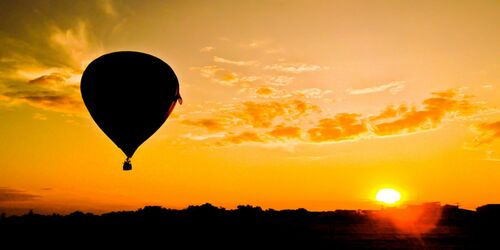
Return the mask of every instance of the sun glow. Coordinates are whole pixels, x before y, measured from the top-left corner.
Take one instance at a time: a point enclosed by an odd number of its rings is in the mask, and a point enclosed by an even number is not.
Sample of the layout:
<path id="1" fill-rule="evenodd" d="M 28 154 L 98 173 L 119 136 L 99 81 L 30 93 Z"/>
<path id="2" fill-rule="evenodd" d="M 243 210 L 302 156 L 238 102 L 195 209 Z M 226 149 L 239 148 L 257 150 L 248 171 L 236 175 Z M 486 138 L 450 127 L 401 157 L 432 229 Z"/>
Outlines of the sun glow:
<path id="1" fill-rule="evenodd" d="M 400 200 L 401 196 L 399 192 L 394 189 L 390 188 L 384 188 L 380 190 L 379 190 L 376 195 L 376 200 L 383 203 L 391 205 L 394 204 Z"/>

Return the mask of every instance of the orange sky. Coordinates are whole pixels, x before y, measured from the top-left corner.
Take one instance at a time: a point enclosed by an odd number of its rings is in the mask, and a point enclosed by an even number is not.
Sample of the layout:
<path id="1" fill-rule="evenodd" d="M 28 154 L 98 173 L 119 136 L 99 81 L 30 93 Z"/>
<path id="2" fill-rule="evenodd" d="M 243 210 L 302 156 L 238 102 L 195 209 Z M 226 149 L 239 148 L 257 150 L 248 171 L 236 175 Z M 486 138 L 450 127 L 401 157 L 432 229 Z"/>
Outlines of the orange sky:
<path id="1" fill-rule="evenodd" d="M 500 202 L 500 91 L 500 32 L 500 3 L 495 1 L 269 1 L 0 1 L 0 211 L 17 212 L 32 208 L 40 212 L 68 212 L 76 209 L 95 212 L 137 208 L 148 204 L 177 208 L 208 202 L 229 208 L 246 204 L 278 209 L 302 207 L 311 210 L 375 208 L 374 195 L 379 188 L 392 187 L 401 191 L 404 203 L 432 201 L 457 204 L 470 209 L 483 204 Z M 80 75 L 88 63 L 101 54 L 119 50 L 135 50 L 153 54 L 167 62 L 178 75 L 184 104 L 176 107 L 171 117 L 133 156 L 134 171 L 121 171 L 124 155 L 98 128 L 83 105 L 79 90 Z"/>

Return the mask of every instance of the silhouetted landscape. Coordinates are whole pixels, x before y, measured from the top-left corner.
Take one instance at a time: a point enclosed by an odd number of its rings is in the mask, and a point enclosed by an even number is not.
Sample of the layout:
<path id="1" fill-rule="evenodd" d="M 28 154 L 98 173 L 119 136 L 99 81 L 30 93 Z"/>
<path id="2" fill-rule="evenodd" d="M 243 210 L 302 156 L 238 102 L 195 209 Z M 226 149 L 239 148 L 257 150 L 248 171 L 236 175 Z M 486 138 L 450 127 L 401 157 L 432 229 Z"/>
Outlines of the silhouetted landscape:
<path id="1" fill-rule="evenodd" d="M 205 248 L 251 248 L 255 249 L 268 248 L 298 248 L 399 249 L 465 249 L 492 248 L 498 245 L 500 214 L 500 204 L 492 204 L 479 207 L 475 211 L 462 209 L 454 205 L 446 205 L 442 206 L 438 203 L 427 203 L 399 208 L 383 208 L 379 210 L 344 210 L 313 212 L 304 209 L 288 210 L 268 210 L 248 205 L 240 205 L 233 211 L 208 204 L 192 206 L 182 210 L 169 209 L 158 206 L 147 206 L 136 211 L 126 211 L 112 212 L 99 215 L 77 211 L 67 215 L 41 215 L 33 212 L 20 216 L 2 214 L 0 221 L 0 231 L 4 244 L 11 240 L 22 246 L 33 244 L 51 246 L 98 246 L 98 244 L 110 244 L 114 246 L 156 246 L 168 248 L 174 246 L 183 248 L 199 246 Z"/>

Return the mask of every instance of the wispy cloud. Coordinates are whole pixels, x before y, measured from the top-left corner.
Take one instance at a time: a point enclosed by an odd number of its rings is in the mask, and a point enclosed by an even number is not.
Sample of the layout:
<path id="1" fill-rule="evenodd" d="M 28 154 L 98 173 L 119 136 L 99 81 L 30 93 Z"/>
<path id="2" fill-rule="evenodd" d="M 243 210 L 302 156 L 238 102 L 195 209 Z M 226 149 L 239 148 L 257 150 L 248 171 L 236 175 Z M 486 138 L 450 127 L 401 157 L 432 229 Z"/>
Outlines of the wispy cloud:
<path id="1" fill-rule="evenodd" d="M 43 75 L 34 79 L 29 80 L 28 82 L 32 84 L 49 85 L 54 86 L 52 85 L 56 85 L 62 83 L 70 77 L 70 76 L 71 75 L 58 72 L 54 72 L 47 75 Z"/>
<path id="2" fill-rule="evenodd" d="M 204 134 L 200 135 L 196 135 L 191 133 L 184 135 L 184 137 L 192 140 L 199 141 L 207 140 L 208 139 L 221 138 L 225 137 L 226 134 L 221 132 L 222 133 Z"/>
<path id="3" fill-rule="evenodd" d="M 63 29 L 53 24 L 46 26 L 44 32 L 48 34 L 35 43 L 26 43 L 22 40 L 11 38 L 18 43 L 8 42 L 10 38 L 0 41 L 3 45 L 0 52 L 5 52 L 0 63 L 0 101 L 9 105 L 26 104 L 39 108 L 67 113 L 81 112 L 83 105 L 79 93 L 78 85 L 84 68 L 96 55 L 102 51 L 100 45 L 91 38 L 87 22 L 79 21 L 75 26 Z"/>
<path id="4" fill-rule="evenodd" d="M 296 94 L 305 97 L 305 98 L 316 99 L 324 98 L 327 95 L 332 93 L 332 91 L 330 90 L 326 90 L 318 88 L 306 88 L 308 89 L 303 89 L 295 91 L 293 92 Z"/>
<path id="5" fill-rule="evenodd" d="M 46 116 L 43 114 L 39 113 L 35 113 L 33 116 L 33 119 L 37 120 L 44 121 L 48 119 L 47 116 Z"/>
<path id="6" fill-rule="evenodd" d="M 390 93 L 395 94 L 399 93 L 405 86 L 405 82 L 403 81 L 394 81 L 389 83 L 381 85 L 364 88 L 356 89 L 349 89 L 345 90 L 350 94 L 353 95 L 358 95 L 375 93 L 382 92 L 388 90 Z"/>
<path id="7" fill-rule="evenodd" d="M 280 64 L 276 64 L 268 65 L 264 66 L 264 69 L 268 70 L 272 70 L 280 72 L 292 73 L 299 74 L 297 73 L 312 72 L 322 70 L 326 70 L 330 68 L 318 65 L 302 63 L 278 63 Z"/>
<path id="8" fill-rule="evenodd" d="M 200 52 L 204 52 L 204 53 L 213 51 L 214 49 L 215 51 L 215 47 L 211 46 L 206 46 L 202 48 L 201 47 Z"/>
<path id="9" fill-rule="evenodd" d="M 277 86 L 285 86 L 290 84 L 296 78 L 292 76 L 278 75 L 276 76 L 271 76 L 266 79 L 265 82 L 270 85 Z"/>
<path id="10" fill-rule="evenodd" d="M 264 45 L 269 43 L 268 41 L 262 40 L 256 40 L 252 41 L 247 45 L 251 48 L 258 48 L 264 46 Z"/>
<path id="11" fill-rule="evenodd" d="M 225 129 L 226 125 L 223 119 L 209 118 L 205 118 L 201 119 L 196 119 L 190 120 L 192 119 L 186 119 L 182 121 L 183 124 L 205 128 L 210 131 L 221 131 Z"/>
<path id="12" fill-rule="evenodd" d="M 114 5 L 113 0 L 101 0 L 99 1 L 98 1 L 101 5 L 103 12 L 110 16 L 114 17 L 118 14 Z"/>
<path id="13" fill-rule="evenodd" d="M 219 140 L 219 144 L 224 145 L 229 144 L 227 143 L 234 144 L 240 144 L 244 142 L 265 142 L 264 138 L 260 135 L 255 132 L 250 131 L 246 131 L 238 134 L 232 134 L 226 135 L 220 142 Z"/>
<path id="14" fill-rule="evenodd" d="M 37 199 L 41 197 L 41 196 L 29 193 L 22 190 L 15 189 L 3 187 L 0 187 L 0 203 L 11 202 L 18 202 L 29 201 Z"/>
<path id="15" fill-rule="evenodd" d="M 240 66 L 247 66 L 256 64 L 256 62 L 254 61 L 248 61 L 232 60 L 216 56 L 214 56 L 213 59 L 214 62 L 221 63 L 230 64 Z"/>
<path id="16" fill-rule="evenodd" d="M 89 33 L 88 24 L 80 20 L 75 27 L 67 29 L 62 29 L 57 26 L 51 26 L 52 33 L 50 37 L 51 43 L 54 49 L 55 49 L 66 54 L 70 60 L 68 63 L 73 69 L 83 71 L 83 69 L 91 60 L 97 56 L 96 52 L 102 51 L 101 45 L 92 39 Z"/>
<path id="17" fill-rule="evenodd" d="M 243 76 L 231 70 L 214 65 L 207 65 L 209 66 L 195 67 L 190 68 L 199 72 L 201 76 L 211 80 L 213 82 L 223 85 L 229 86 L 233 86 L 236 84 L 247 84 L 255 81 L 260 78 L 256 76 Z"/>

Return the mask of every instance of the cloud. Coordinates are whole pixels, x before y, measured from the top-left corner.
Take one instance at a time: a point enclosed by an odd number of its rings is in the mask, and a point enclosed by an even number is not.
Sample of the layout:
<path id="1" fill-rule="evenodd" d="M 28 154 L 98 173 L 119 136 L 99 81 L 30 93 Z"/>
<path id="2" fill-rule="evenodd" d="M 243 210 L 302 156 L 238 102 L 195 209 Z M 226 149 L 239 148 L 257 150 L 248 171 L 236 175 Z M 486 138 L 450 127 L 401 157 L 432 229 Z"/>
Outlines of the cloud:
<path id="1" fill-rule="evenodd" d="M 308 89 L 303 89 L 295 91 L 295 94 L 302 96 L 306 98 L 313 99 L 320 99 L 333 92 L 330 90 L 324 90 L 317 88 L 306 88 Z"/>
<path id="2" fill-rule="evenodd" d="M 476 130 L 479 134 L 479 135 L 475 137 L 473 143 L 475 147 L 480 146 L 486 144 L 490 144 L 494 142 L 496 140 L 500 138 L 500 121 L 495 121 L 497 122 L 487 123 L 482 123 L 475 126 Z"/>
<path id="3" fill-rule="evenodd" d="M 55 72 L 47 75 L 43 75 L 34 79 L 27 81 L 31 84 L 46 85 L 46 86 L 55 85 L 62 83 L 70 77 L 70 76 L 71 75 L 63 73 Z"/>
<path id="4" fill-rule="evenodd" d="M 206 134 L 198 134 L 194 136 L 190 133 L 184 137 L 195 140 L 215 140 L 217 145 L 240 144 L 247 142 L 256 142 L 263 143 L 279 140 L 297 138 L 301 137 L 302 131 L 298 126 L 288 125 L 299 120 L 303 120 L 314 113 L 319 112 L 319 107 L 300 99 L 279 99 L 281 100 L 263 101 L 247 101 L 228 106 L 218 111 L 212 112 L 212 117 L 192 118 L 183 120 L 182 124 L 199 127 L 205 129 L 212 133 Z M 217 136 L 213 136 L 214 132 L 218 132 Z"/>
<path id="5" fill-rule="evenodd" d="M 48 119 L 44 114 L 39 113 L 35 113 L 33 116 L 33 119 L 37 120 L 44 121 Z"/>
<path id="6" fill-rule="evenodd" d="M 202 119 L 192 120 L 186 119 L 182 121 L 183 124 L 200 127 L 205 128 L 210 131 L 221 131 L 225 129 L 225 124 L 223 124 L 222 119 L 208 118 L 204 118 Z"/>
<path id="7" fill-rule="evenodd" d="M 204 52 L 204 53 L 213 51 L 214 49 L 215 51 L 215 47 L 210 46 L 206 46 L 202 48 L 201 47 L 200 52 Z"/>
<path id="8" fill-rule="evenodd" d="M 272 70 L 281 72 L 292 73 L 296 73 L 312 72 L 316 71 L 330 69 L 327 67 L 319 66 L 319 65 L 300 63 L 279 63 L 281 64 L 277 64 L 267 65 L 263 68 L 267 70 Z"/>
<path id="9" fill-rule="evenodd" d="M 407 112 L 408 108 L 405 104 L 403 104 L 398 107 L 396 107 L 393 105 L 391 105 L 387 107 L 382 111 L 378 114 L 373 116 L 370 116 L 369 119 L 372 122 L 376 122 L 382 120 L 393 118 L 398 116 L 399 115 L 404 113 Z"/>
<path id="10" fill-rule="evenodd" d="M 241 76 L 234 72 L 224 68 L 214 65 L 209 65 L 211 66 L 193 67 L 190 69 L 199 71 L 201 76 L 205 78 L 209 79 L 213 82 L 223 85 L 228 86 L 233 86 L 238 83 L 241 84 L 247 84 L 255 81 L 259 79 L 258 77 L 254 76 Z"/>
<path id="11" fill-rule="evenodd" d="M 98 1 L 101 5 L 103 12 L 110 16 L 114 17 L 117 16 L 117 12 L 114 5 L 112 0 L 102 0 Z"/>
<path id="12" fill-rule="evenodd" d="M 467 116 L 476 113 L 478 109 L 477 105 L 473 104 L 465 97 L 458 96 L 456 92 L 452 90 L 449 91 L 432 93 L 433 97 L 423 100 L 423 109 L 417 109 L 416 107 L 408 108 L 404 106 L 400 106 L 397 111 L 390 108 L 386 109 L 380 114 L 378 116 L 372 117 L 371 121 L 377 121 L 386 118 L 390 119 L 377 123 L 372 123 L 373 131 L 376 135 L 380 136 L 414 132 L 420 130 L 426 130 L 435 128 L 448 116 Z"/>
<path id="13" fill-rule="evenodd" d="M 301 132 L 302 132 L 301 128 L 294 126 L 288 126 L 281 124 L 277 126 L 274 129 L 267 133 L 273 137 L 278 138 L 286 138 L 290 139 L 295 138 L 300 138 L 301 136 Z"/>
<path id="14" fill-rule="evenodd" d="M 320 99 L 327 100 L 326 96 L 333 92 L 330 90 L 326 90 L 318 88 L 312 88 L 300 89 L 291 91 L 284 88 L 277 87 L 271 86 L 261 86 L 256 88 L 248 87 L 250 88 L 243 88 L 239 90 L 239 94 L 246 94 L 249 98 L 260 99 L 266 98 L 273 99 L 288 99 L 292 98 L 299 99 Z"/>
<path id="15" fill-rule="evenodd" d="M 304 100 L 305 97 L 277 99 L 270 101 L 246 101 L 226 109 L 220 114 L 216 114 L 211 118 L 205 118 L 184 124 L 195 125 L 213 131 L 223 131 L 229 133 L 223 137 L 210 137 L 217 141 L 223 141 L 221 145 L 236 144 L 247 142 L 266 144 L 291 139 L 309 143 L 315 143 L 336 142 L 366 138 L 408 134 L 437 128 L 444 120 L 451 120 L 463 119 L 476 114 L 481 111 L 481 106 L 470 101 L 470 97 L 460 94 L 453 90 L 432 93 L 431 97 L 423 100 L 420 105 L 409 106 L 405 104 L 387 106 L 378 113 L 373 115 L 366 115 L 355 113 L 340 113 L 332 115 L 322 114 L 320 108 Z M 478 125 L 478 130 L 482 131 L 476 140 L 476 144 L 490 143 L 499 136 L 499 122 Z M 219 124 L 224 124 L 223 130 Z M 241 132 L 242 128 L 246 133 Z"/>
<path id="16" fill-rule="evenodd" d="M 332 118 L 321 119 L 316 127 L 308 130 L 309 137 L 312 142 L 340 141 L 347 140 L 355 139 L 368 132 L 368 127 L 365 121 L 361 119 L 359 114 L 341 113 Z"/>
<path id="17" fill-rule="evenodd" d="M 197 141 L 201 141 L 209 139 L 217 138 L 221 138 L 225 137 L 226 134 L 224 133 L 204 134 L 200 135 L 195 135 L 191 133 L 187 133 L 189 134 L 185 134 L 184 137 L 189 139 Z"/>
<path id="18" fill-rule="evenodd" d="M 271 76 L 266 79 L 265 80 L 266 83 L 270 85 L 277 86 L 285 86 L 290 84 L 296 78 L 292 76 L 277 75 L 279 76 Z"/>
<path id="19" fill-rule="evenodd" d="M 248 131 L 246 131 L 239 134 L 233 135 L 229 135 L 225 136 L 221 142 L 220 141 L 221 145 L 225 145 L 229 143 L 232 144 L 240 144 L 244 142 L 264 142 L 265 140 L 258 134 L 254 132 Z"/>
<path id="20" fill-rule="evenodd" d="M 293 98 L 294 94 L 290 92 L 283 88 L 276 88 L 268 86 L 259 86 L 261 87 L 254 88 L 250 87 L 246 88 L 243 88 L 238 91 L 239 94 L 245 94 L 247 98 L 248 97 L 254 99 L 286 99 Z M 300 98 L 304 97 L 299 95 L 295 95 L 296 97 Z"/>
<path id="21" fill-rule="evenodd" d="M 370 87 L 366 88 L 356 89 L 348 89 L 346 90 L 349 94 L 354 95 L 358 95 L 375 93 L 382 92 L 387 90 L 392 94 L 396 94 L 400 92 L 405 86 L 404 81 L 394 81 L 389 83 L 377 86 Z"/>
<path id="22" fill-rule="evenodd" d="M 309 114 L 313 112 L 316 112 L 320 109 L 316 106 L 297 99 L 281 102 L 277 101 L 259 102 L 248 101 L 243 103 L 243 110 L 234 112 L 234 116 L 241 122 L 244 124 L 248 124 L 256 128 L 267 128 L 271 126 L 273 122 L 279 118 L 286 120 L 292 120 Z"/>
<path id="23" fill-rule="evenodd" d="M 78 87 L 84 67 L 102 51 L 100 45 L 93 39 L 86 22 L 76 21 L 74 26 L 65 26 L 68 28 L 61 28 L 54 24 L 43 26 L 43 30 L 36 30 L 45 35 L 37 37 L 30 43 L 27 38 L 11 38 L 5 35 L 0 41 L 0 51 L 3 55 L 0 61 L 0 103 L 11 105 L 15 105 L 24 103 L 35 107 L 59 112 L 70 113 L 80 112 L 83 107 Z"/>
<path id="24" fill-rule="evenodd" d="M 248 45 L 248 47 L 253 48 L 258 48 L 263 46 L 268 43 L 270 42 L 263 40 L 255 40 L 251 42 Z"/>
<path id="25" fill-rule="evenodd" d="M 0 203 L 9 202 L 18 202 L 29 201 L 37 199 L 41 197 L 41 196 L 28 193 L 24 191 L 20 190 L 2 187 L 0 187 Z"/>
<path id="26" fill-rule="evenodd" d="M 253 65 L 257 62 L 253 61 L 239 61 L 231 60 L 216 56 L 214 56 L 213 59 L 214 62 L 221 63 L 230 64 L 240 66 L 246 66 Z"/>
<path id="27" fill-rule="evenodd" d="M 274 90 L 272 88 L 266 87 L 262 87 L 258 88 L 255 92 L 256 94 L 261 95 L 269 95 L 273 94 Z"/>
<path id="28" fill-rule="evenodd" d="M 72 94 L 60 93 L 56 91 L 44 90 L 33 91 L 29 90 L 19 90 L 21 91 L 7 92 L 3 93 L 2 96 L 7 97 L 9 102 L 18 103 L 26 103 L 32 106 L 36 107 L 55 111 L 66 112 L 70 111 L 75 112 L 81 111 L 83 107 L 83 103 L 80 97 L 76 94 Z"/>
<path id="29" fill-rule="evenodd" d="M 69 29 L 62 29 L 57 26 L 51 26 L 52 32 L 50 38 L 52 46 L 60 52 L 66 53 L 70 60 L 68 63 L 71 67 L 78 70 L 82 70 L 92 59 L 97 57 L 101 53 L 97 53 L 102 51 L 101 46 L 91 39 L 88 29 L 88 24 L 82 21 L 79 21 L 76 26 Z"/>

